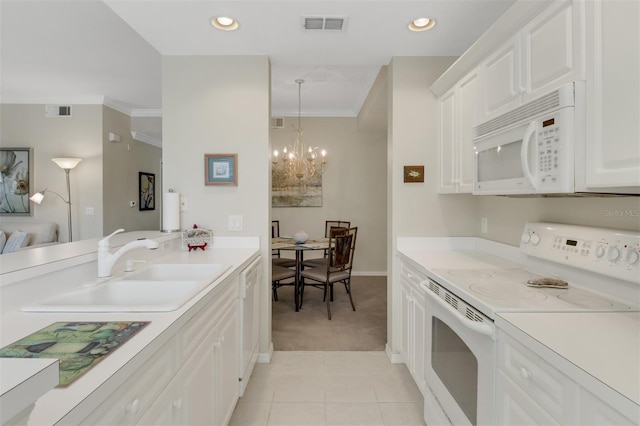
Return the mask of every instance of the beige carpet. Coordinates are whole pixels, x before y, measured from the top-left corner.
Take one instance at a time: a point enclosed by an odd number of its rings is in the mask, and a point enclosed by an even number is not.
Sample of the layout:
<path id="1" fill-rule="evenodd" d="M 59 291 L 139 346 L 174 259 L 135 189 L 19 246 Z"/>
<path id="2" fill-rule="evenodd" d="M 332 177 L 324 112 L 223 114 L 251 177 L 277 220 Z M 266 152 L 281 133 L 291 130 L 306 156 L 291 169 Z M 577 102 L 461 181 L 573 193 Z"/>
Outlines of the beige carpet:
<path id="1" fill-rule="evenodd" d="M 302 308 L 299 312 L 295 312 L 293 302 L 293 288 L 289 286 L 279 288 L 278 293 L 278 302 L 272 301 L 272 338 L 275 350 L 280 351 L 375 351 L 384 350 L 387 338 L 386 334 L 387 308 L 386 276 L 354 276 L 352 280 L 352 294 L 357 311 L 353 312 L 343 284 L 336 284 L 334 288 L 334 300 L 331 307 L 332 319 L 327 320 L 326 305 L 323 301 L 323 290 L 307 287 Z"/>

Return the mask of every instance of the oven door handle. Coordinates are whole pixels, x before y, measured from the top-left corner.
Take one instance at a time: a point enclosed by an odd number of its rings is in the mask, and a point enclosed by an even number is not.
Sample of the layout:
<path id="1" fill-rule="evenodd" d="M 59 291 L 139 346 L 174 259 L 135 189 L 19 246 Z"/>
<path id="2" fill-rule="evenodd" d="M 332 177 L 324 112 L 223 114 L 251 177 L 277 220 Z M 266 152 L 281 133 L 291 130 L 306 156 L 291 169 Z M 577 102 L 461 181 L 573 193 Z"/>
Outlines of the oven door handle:
<path id="1" fill-rule="evenodd" d="M 473 331 L 487 336 L 494 340 L 495 340 L 495 336 L 494 327 L 487 324 L 483 324 L 476 321 L 469 320 L 458 311 L 432 292 L 429 288 L 425 286 L 425 283 L 420 283 L 428 297 L 442 308 L 449 311 L 461 325 Z"/>

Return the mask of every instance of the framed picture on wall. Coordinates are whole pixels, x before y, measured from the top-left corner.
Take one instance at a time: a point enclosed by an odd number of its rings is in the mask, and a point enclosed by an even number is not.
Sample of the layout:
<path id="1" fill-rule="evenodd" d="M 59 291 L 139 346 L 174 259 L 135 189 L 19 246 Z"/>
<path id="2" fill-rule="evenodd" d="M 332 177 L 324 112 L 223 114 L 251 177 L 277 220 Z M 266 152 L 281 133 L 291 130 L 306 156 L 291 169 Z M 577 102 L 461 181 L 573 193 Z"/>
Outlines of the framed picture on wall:
<path id="1" fill-rule="evenodd" d="M 151 210 L 155 210 L 155 174 L 143 172 L 139 172 L 139 211 Z"/>
<path id="2" fill-rule="evenodd" d="M 424 182 L 424 166 L 404 166 L 404 183 L 419 182 Z"/>
<path id="3" fill-rule="evenodd" d="M 32 189 L 33 167 L 33 148 L 0 148 L 0 214 L 11 216 L 29 216 L 33 214 L 33 210 L 29 198 L 33 193 Z"/>
<path id="4" fill-rule="evenodd" d="M 238 154 L 205 154 L 205 185 L 238 186 Z"/>

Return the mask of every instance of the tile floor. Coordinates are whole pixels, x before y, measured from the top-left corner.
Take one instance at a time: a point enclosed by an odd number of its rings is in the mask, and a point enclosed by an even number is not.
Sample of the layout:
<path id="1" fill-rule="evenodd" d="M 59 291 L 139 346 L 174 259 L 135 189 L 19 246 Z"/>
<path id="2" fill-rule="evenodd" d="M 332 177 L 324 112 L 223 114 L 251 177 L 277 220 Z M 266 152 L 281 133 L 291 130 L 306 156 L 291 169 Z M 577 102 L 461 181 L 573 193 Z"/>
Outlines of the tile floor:
<path id="1" fill-rule="evenodd" d="M 279 351 L 274 353 L 271 364 L 256 364 L 255 368 L 244 396 L 239 400 L 230 422 L 230 426 L 247 425 L 290 425 L 301 426 L 324 425 L 423 425 L 423 398 L 404 364 L 391 364 L 384 352 L 311 352 Z"/>

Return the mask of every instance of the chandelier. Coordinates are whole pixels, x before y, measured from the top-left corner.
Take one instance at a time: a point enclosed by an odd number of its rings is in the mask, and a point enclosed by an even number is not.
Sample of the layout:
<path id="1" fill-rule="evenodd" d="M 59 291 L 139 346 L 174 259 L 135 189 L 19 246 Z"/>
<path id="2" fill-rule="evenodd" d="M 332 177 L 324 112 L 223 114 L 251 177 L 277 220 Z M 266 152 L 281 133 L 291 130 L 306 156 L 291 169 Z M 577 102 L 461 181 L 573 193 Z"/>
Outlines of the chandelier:
<path id="1" fill-rule="evenodd" d="M 296 130 L 296 135 L 294 143 L 283 148 L 281 155 L 276 149 L 272 157 L 273 169 L 289 177 L 294 177 L 299 180 L 317 175 L 322 175 L 327 161 L 326 151 L 317 147 L 311 147 L 305 148 L 303 141 L 303 130 L 301 124 L 301 86 L 305 81 L 301 79 L 294 80 L 298 85 L 298 126 Z"/>

